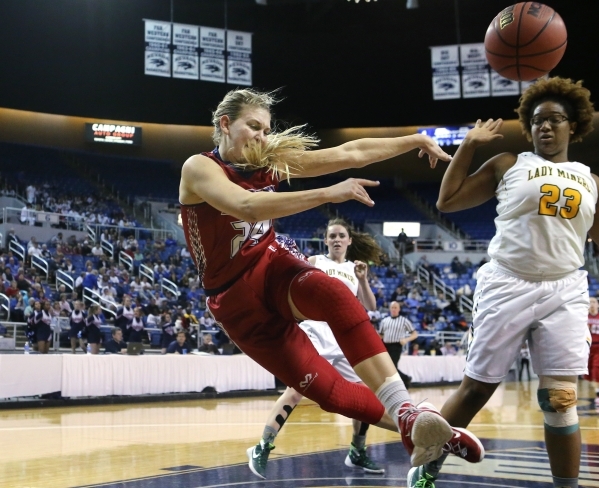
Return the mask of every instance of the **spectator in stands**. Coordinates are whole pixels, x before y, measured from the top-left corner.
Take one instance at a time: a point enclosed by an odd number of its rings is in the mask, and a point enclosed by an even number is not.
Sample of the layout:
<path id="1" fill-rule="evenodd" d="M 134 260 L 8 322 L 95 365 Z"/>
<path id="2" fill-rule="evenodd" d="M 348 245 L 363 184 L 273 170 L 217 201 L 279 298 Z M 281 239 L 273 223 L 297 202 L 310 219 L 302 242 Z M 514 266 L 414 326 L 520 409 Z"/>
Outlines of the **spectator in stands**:
<path id="1" fill-rule="evenodd" d="M 37 242 L 30 242 L 27 252 L 30 257 L 42 257 L 42 252 L 40 248 L 39 247 Z"/>
<path id="2" fill-rule="evenodd" d="M 185 331 L 179 331 L 176 336 L 176 340 L 172 342 L 169 345 L 167 349 L 167 354 L 186 354 L 192 350 L 191 344 L 187 340 L 187 336 Z"/>
<path id="3" fill-rule="evenodd" d="M 443 239 L 441 235 L 442 234 L 438 234 L 437 238 L 435 242 L 435 245 L 434 249 L 437 250 L 444 250 L 443 243 Z"/>
<path id="4" fill-rule="evenodd" d="M 10 256 L 8 259 L 8 267 L 10 270 L 12 275 L 14 276 L 18 276 L 19 266 L 19 264 L 17 260 L 14 256 Z"/>
<path id="5" fill-rule="evenodd" d="M 397 278 L 399 274 L 399 272 L 396 267 L 395 264 L 390 264 L 387 268 L 385 272 L 385 277 L 388 278 Z"/>
<path id="6" fill-rule="evenodd" d="M 98 270 L 94 269 L 92 270 L 86 274 L 83 280 L 82 285 L 83 288 L 89 288 L 93 290 L 98 290 Z"/>
<path id="7" fill-rule="evenodd" d="M 403 258 L 406 252 L 406 248 L 408 240 L 408 237 L 403 228 L 402 228 L 397 238 L 397 244 L 400 257 L 400 260 L 403 260 Z"/>
<path id="8" fill-rule="evenodd" d="M 86 239 L 85 239 L 82 244 L 80 249 L 81 251 L 81 255 L 84 256 L 88 256 L 91 254 L 92 248 L 91 248 L 88 240 Z"/>
<path id="9" fill-rule="evenodd" d="M 145 326 L 142 315 L 141 307 L 136 307 L 134 310 L 134 314 L 132 319 L 128 326 L 129 331 L 128 342 L 131 343 L 142 343 L 144 334 Z"/>
<path id="10" fill-rule="evenodd" d="M 169 233 L 165 241 L 165 245 L 166 247 L 175 246 L 177 245 L 177 242 L 173 237 L 171 233 Z"/>
<path id="11" fill-rule="evenodd" d="M 86 352 L 86 347 L 84 338 L 82 337 L 82 333 L 85 328 L 85 324 L 86 314 L 83 309 L 82 303 L 79 301 L 75 301 L 73 305 L 73 310 L 69 316 L 69 320 L 70 326 L 69 335 L 72 353 L 76 355 L 77 345 L 79 342 L 79 346 L 84 353 Z"/>
<path id="12" fill-rule="evenodd" d="M 203 333 L 203 340 L 202 344 L 198 349 L 198 351 L 208 353 L 214 355 L 221 355 L 216 344 L 214 344 L 212 334 L 208 333 Z"/>
<path id="13" fill-rule="evenodd" d="M 410 355 L 415 356 L 419 356 L 420 354 L 420 348 L 418 343 L 414 343 L 412 346 L 412 349 Z"/>
<path id="14" fill-rule="evenodd" d="M 29 184 L 26 188 L 25 193 L 26 193 L 27 203 L 32 204 L 32 205 L 36 203 L 36 195 L 37 191 L 34 185 L 33 184 Z"/>
<path id="15" fill-rule="evenodd" d="M 101 337 L 102 336 L 100 328 L 102 324 L 101 313 L 101 309 L 99 305 L 94 304 L 89 307 L 88 315 L 85 321 L 86 328 L 85 329 L 85 335 L 91 350 L 91 354 L 98 354 L 102 340 Z"/>
<path id="16" fill-rule="evenodd" d="M 215 321 L 208 310 L 206 310 L 203 315 L 199 320 L 200 330 L 212 330 L 215 323 Z M 188 307 L 188 310 L 191 311 L 191 307 Z"/>
<path id="17" fill-rule="evenodd" d="M 51 301 L 45 301 L 41 310 L 37 314 L 35 318 L 36 335 L 37 339 L 38 351 L 42 354 L 48 354 L 50 345 L 52 338 L 52 330 L 51 325 L 52 321 L 51 308 Z"/>
<path id="18" fill-rule="evenodd" d="M 181 249 L 181 253 L 180 254 L 182 259 L 187 259 L 191 258 L 191 255 L 189 251 L 186 246 Z"/>
<path id="19" fill-rule="evenodd" d="M 375 274 L 373 274 L 371 279 L 370 281 L 370 285 L 373 290 L 381 290 L 385 288 L 385 287 L 384 283 L 380 280 L 379 276 Z"/>
<path id="20" fill-rule="evenodd" d="M 162 330 L 161 343 L 161 350 L 162 354 L 166 354 L 168 346 L 175 340 L 175 324 L 172 319 L 172 315 L 168 312 L 163 315 L 161 326 Z"/>
<path id="21" fill-rule="evenodd" d="M 408 291 L 404 285 L 400 285 L 393 291 L 390 297 L 390 300 L 400 302 L 404 301 L 407 297 L 407 295 Z"/>
<path id="22" fill-rule="evenodd" d="M 445 295 L 444 293 L 439 293 L 434 302 L 434 304 L 437 310 L 441 311 L 445 309 L 445 308 L 449 306 L 449 302 L 446 300 Z"/>
<path id="23" fill-rule="evenodd" d="M 425 351 L 425 355 L 429 355 L 433 356 L 437 355 L 441 356 L 442 352 L 441 348 L 436 340 L 437 339 L 432 339 L 428 344 Z"/>
<path id="24" fill-rule="evenodd" d="M 91 250 L 91 253 L 93 256 L 100 257 L 104 255 L 104 252 L 99 243 L 95 243 Z"/>
<path id="25" fill-rule="evenodd" d="M 112 338 L 104 346 L 104 352 L 107 354 L 126 354 L 127 350 L 127 344 L 123 340 L 123 335 L 122 330 L 118 327 L 113 327 L 111 330 L 111 334 Z"/>
<path id="26" fill-rule="evenodd" d="M 51 238 L 49 242 L 52 247 L 55 247 L 60 244 L 61 246 L 63 243 L 63 236 L 62 232 L 59 232 Z"/>
<path id="27" fill-rule="evenodd" d="M 20 242 L 18 238 L 15 233 L 15 229 L 11 228 L 8 233 L 6 237 L 6 246 L 7 250 L 9 249 L 9 245 L 12 241 L 13 242 L 20 245 Z"/>
<path id="28" fill-rule="evenodd" d="M 457 350 L 453 343 L 449 342 L 445 342 L 445 344 L 441 347 L 441 351 L 442 355 L 447 356 L 453 356 L 457 354 Z"/>
<path id="29" fill-rule="evenodd" d="M 22 272 L 18 274 L 17 283 L 17 288 L 21 291 L 26 291 L 26 292 L 30 293 L 31 285 L 30 281 L 26 279 L 23 272 Z"/>
<path id="30" fill-rule="evenodd" d="M 452 260 L 450 264 L 452 272 L 458 276 L 458 277 L 465 273 L 466 269 L 463 264 L 460 260 L 458 256 L 455 256 Z"/>
<path id="31" fill-rule="evenodd" d="M 22 208 L 21 213 L 20 220 L 21 224 L 33 226 L 35 223 L 36 217 L 36 213 L 31 204 L 26 203 L 24 207 Z"/>

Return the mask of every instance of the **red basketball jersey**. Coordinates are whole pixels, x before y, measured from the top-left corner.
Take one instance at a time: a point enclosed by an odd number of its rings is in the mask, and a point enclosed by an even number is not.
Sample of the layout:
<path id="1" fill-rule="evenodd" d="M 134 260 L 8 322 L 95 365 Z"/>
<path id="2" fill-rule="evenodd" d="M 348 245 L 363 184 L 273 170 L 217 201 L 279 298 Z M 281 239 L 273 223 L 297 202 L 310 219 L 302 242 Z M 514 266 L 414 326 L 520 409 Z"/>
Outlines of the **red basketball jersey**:
<path id="1" fill-rule="evenodd" d="M 194 205 L 181 205 L 182 222 L 189 251 L 197 267 L 202 285 L 210 295 L 227 288 L 249 268 L 253 265 L 275 239 L 275 235 L 271 220 L 256 222 L 246 222 L 235 217 L 225 214 L 205 202 Z M 263 169 L 249 172 L 240 171 L 228 163 L 222 161 L 216 151 L 203 154 L 221 167 L 232 182 L 249 191 L 277 191 L 279 181 L 273 173 Z"/>
<path id="2" fill-rule="evenodd" d="M 592 338 L 592 346 L 599 346 L 599 314 L 595 315 L 588 314 L 588 322 Z"/>

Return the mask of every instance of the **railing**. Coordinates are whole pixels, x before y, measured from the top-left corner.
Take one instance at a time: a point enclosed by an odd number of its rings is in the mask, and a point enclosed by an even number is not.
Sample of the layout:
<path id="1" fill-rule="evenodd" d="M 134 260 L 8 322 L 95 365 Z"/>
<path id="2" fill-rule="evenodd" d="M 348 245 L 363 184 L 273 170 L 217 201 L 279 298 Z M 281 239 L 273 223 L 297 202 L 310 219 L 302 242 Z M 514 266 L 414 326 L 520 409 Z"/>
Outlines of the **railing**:
<path id="1" fill-rule="evenodd" d="M 3 235 L 4 234 L 0 233 L 0 248 L 4 249 L 4 240 Z"/>
<path id="2" fill-rule="evenodd" d="M 161 282 L 161 288 L 163 292 L 168 291 L 172 293 L 175 297 L 179 297 L 180 295 L 179 287 L 173 282 L 172 281 L 162 277 Z"/>
<path id="3" fill-rule="evenodd" d="M 435 333 L 435 338 L 440 345 L 444 345 L 447 342 L 454 342 L 460 344 L 465 334 L 464 332 L 448 331 L 440 331 Z"/>
<path id="4" fill-rule="evenodd" d="M 59 288 L 60 284 L 64 284 L 67 289 L 71 292 L 73 292 L 75 288 L 75 282 L 71 275 L 63 270 L 57 270 L 56 275 L 56 284 Z"/>
<path id="5" fill-rule="evenodd" d="M 83 217 L 74 217 L 61 214 L 42 211 L 37 211 L 33 209 L 27 209 L 26 218 L 30 225 L 34 223 L 41 223 L 43 227 L 49 227 L 53 225 L 64 224 L 68 230 L 85 231 L 85 222 Z M 23 209 L 8 207 L 3 208 L 4 223 L 23 223 L 21 220 Z"/>
<path id="6" fill-rule="evenodd" d="M 9 244 L 9 251 L 11 251 L 16 255 L 24 262 L 26 257 L 26 249 L 19 243 L 14 240 L 10 240 L 12 241 Z"/>
<path id="7" fill-rule="evenodd" d="M 4 310 L 6 313 L 6 319 L 2 319 L 9 322 L 10 318 L 10 300 L 7 295 L 0 293 L 0 309 Z M 5 325 L 4 322 L 3 325 Z"/>
<path id="8" fill-rule="evenodd" d="M 116 318 L 116 311 L 111 308 L 106 306 L 105 303 L 106 302 L 98 292 L 87 287 L 83 288 L 83 301 L 85 302 L 86 300 L 92 304 L 99 305 L 102 310 L 107 313 Z"/>
<path id="9" fill-rule="evenodd" d="M 123 264 L 126 269 L 131 272 L 134 268 L 133 258 L 130 255 L 123 251 L 119 251 L 119 264 Z"/>
<path id="10" fill-rule="evenodd" d="M 144 264 L 140 264 L 139 271 L 139 276 L 145 276 L 153 286 L 154 284 L 154 273 L 152 268 Z"/>
<path id="11" fill-rule="evenodd" d="M 39 256 L 33 255 L 31 255 L 31 266 L 37 268 L 45 275 L 47 281 L 48 280 L 49 282 L 49 265 L 48 261 L 44 259 Z"/>
<path id="12" fill-rule="evenodd" d="M 436 275 L 433 274 L 433 288 L 435 296 L 437 295 L 439 291 L 452 300 L 456 300 L 456 293 L 454 289 L 450 286 L 446 284 L 443 280 Z"/>
<path id="13" fill-rule="evenodd" d="M 449 240 L 429 239 L 413 240 L 412 243 L 414 252 L 441 252 L 452 253 L 465 251 L 470 252 L 487 252 L 490 241 L 486 240 Z"/>
<path id="14" fill-rule="evenodd" d="M 431 273 L 422 266 L 418 266 L 416 270 L 416 275 L 420 282 L 429 283 L 431 283 Z"/>
<path id="15" fill-rule="evenodd" d="M 113 257 L 114 255 L 114 248 L 113 244 L 108 241 L 104 239 L 102 239 L 100 244 L 102 249 L 109 257 Z"/>
<path id="16" fill-rule="evenodd" d="M 96 241 L 96 231 L 88 224 L 86 224 L 86 230 L 91 241 L 95 243 Z"/>
<path id="17" fill-rule="evenodd" d="M 154 240 L 159 239 L 164 240 L 170 232 L 164 229 L 135 227 L 123 227 L 116 225 L 107 225 L 96 223 L 89 223 L 86 225 L 86 229 L 90 234 L 90 230 L 94 232 L 96 236 L 102 234 L 102 231 L 109 229 L 116 229 L 119 235 L 133 235 L 137 241 L 146 239 L 148 238 Z"/>
<path id="18" fill-rule="evenodd" d="M 462 312 L 463 312 L 465 308 L 467 310 L 471 313 L 473 309 L 473 301 L 468 297 L 464 295 L 461 295 L 459 301 L 459 307 Z"/>

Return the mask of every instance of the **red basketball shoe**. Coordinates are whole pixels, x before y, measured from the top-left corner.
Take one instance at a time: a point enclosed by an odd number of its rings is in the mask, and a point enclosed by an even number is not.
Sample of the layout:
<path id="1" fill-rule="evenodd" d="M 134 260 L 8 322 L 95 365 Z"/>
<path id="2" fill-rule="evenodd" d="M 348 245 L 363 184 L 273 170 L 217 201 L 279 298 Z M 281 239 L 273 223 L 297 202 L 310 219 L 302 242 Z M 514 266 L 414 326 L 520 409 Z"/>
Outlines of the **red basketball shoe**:
<path id="1" fill-rule="evenodd" d="M 402 438 L 402 442 L 410 457 L 412 466 L 419 466 L 437 459 L 442 455 L 444 446 L 450 442 L 454 435 L 451 427 L 448 423 L 432 405 L 426 404 L 415 406 L 410 403 L 404 403 L 400 408 L 398 413 L 399 421 L 399 428 Z"/>
<path id="2" fill-rule="evenodd" d="M 443 446 L 443 451 L 457 456 L 471 463 L 477 463 L 483 461 L 485 454 L 485 450 L 479 439 L 469 431 L 467 429 L 452 427 L 453 437 Z"/>

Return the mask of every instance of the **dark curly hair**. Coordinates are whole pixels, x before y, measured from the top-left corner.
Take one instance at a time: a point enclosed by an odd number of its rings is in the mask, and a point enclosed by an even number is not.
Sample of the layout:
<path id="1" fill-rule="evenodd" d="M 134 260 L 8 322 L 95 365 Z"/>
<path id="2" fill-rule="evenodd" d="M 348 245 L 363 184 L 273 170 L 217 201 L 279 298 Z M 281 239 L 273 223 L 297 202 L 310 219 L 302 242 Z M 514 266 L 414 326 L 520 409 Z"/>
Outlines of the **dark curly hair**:
<path id="1" fill-rule="evenodd" d="M 530 120 L 536 107 L 546 101 L 552 101 L 563 105 L 570 121 L 577 123 L 576 129 L 570 139 L 572 143 L 581 141 L 583 137 L 593 130 L 592 121 L 594 113 L 594 107 L 590 99 L 590 91 L 582 86 L 582 81 L 575 82 L 570 78 L 553 77 L 546 79 L 541 79 L 532 85 L 521 95 L 519 107 L 515 111 L 519 116 L 519 120 L 523 133 L 530 142 L 532 140 Z"/>
<path id="2" fill-rule="evenodd" d="M 383 251 L 375 240 L 370 234 L 356 231 L 348 222 L 341 218 L 329 219 L 325 233 L 325 238 L 328 233 L 328 228 L 334 225 L 339 225 L 343 227 L 347 230 L 349 236 L 352 240 L 352 244 L 347 249 L 346 257 L 348 261 L 353 261 L 357 260 L 378 265 L 381 263 L 381 258 Z"/>

